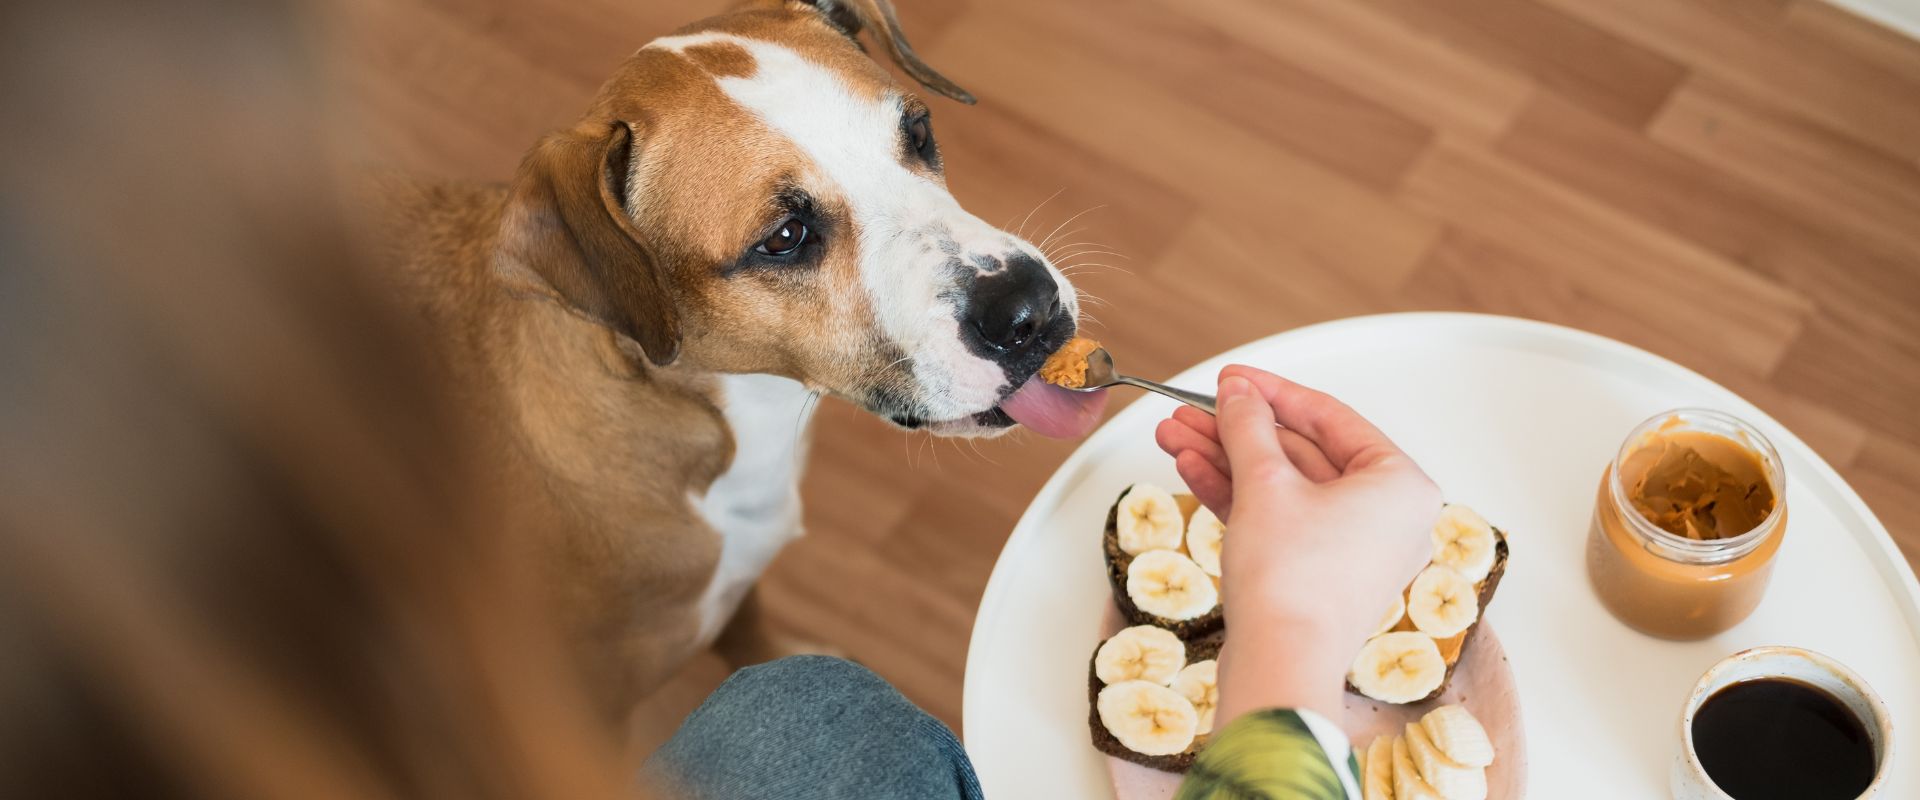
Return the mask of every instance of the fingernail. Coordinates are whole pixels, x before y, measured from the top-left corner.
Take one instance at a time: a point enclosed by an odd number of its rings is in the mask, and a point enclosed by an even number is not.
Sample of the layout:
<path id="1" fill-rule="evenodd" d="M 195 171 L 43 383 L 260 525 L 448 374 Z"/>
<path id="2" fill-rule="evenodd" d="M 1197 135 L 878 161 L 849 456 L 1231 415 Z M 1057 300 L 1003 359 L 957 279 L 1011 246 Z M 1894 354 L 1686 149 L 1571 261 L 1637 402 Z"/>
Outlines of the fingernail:
<path id="1" fill-rule="evenodd" d="M 1245 396 L 1252 390 L 1251 384 L 1243 378 L 1231 377 L 1220 383 L 1220 399 L 1226 399 Z"/>

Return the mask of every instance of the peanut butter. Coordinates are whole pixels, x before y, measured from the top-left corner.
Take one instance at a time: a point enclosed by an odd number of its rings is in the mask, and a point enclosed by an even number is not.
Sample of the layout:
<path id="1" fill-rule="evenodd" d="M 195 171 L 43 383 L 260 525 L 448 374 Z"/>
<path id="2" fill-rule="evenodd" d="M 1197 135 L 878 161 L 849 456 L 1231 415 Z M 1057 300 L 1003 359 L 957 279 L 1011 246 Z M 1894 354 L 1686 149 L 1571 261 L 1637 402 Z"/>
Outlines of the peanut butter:
<path id="1" fill-rule="evenodd" d="M 1681 411 L 1650 420 L 1639 427 L 1601 477 L 1587 553 L 1589 575 L 1598 597 L 1616 618 L 1645 634 L 1672 639 L 1698 639 L 1726 630 L 1747 617 L 1760 602 L 1770 578 L 1772 562 L 1784 536 L 1786 513 L 1777 487 L 1782 485 L 1778 458 L 1755 429 L 1727 415 L 1706 411 Z"/>
<path id="2" fill-rule="evenodd" d="M 1621 464 L 1620 470 L 1630 504 L 1646 519 L 1670 533 L 1695 540 L 1730 539 L 1758 527 L 1773 510 L 1774 498 L 1764 464 L 1753 450 L 1723 436 L 1710 433 L 1673 430 L 1678 418 L 1671 418 Z"/>
<path id="3" fill-rule="evenodd" d="M 1088 368 L 1088 356 L 1101 346 L 1096 340 L 1077 336 L 1053 354 L 1042 366 L 1038 376 L 1048 383 L 1066 388 L 1079 388 L 1084 385 Z"/>
<path id="4" fill-rule="evenodd" d="M 1465 640 L 1474 627 L 1468 629 L 1448 637 L 1434 639 L 1435 644 L 1442 657 L 1443 662 L 1451 668 L 1458 663 L 1463 653 Z M 1416 632 L 1420 629 L 1414 624 L 1411 618 L 1403 613 L 1401 619 L 1389 631 L 1407 631 Z M 1476 592 L 1483 592 L 1485 588 L 1485 580 L 1475 584 Z M 1402 598 L 1404 603 L 1409 599 L 1403 590 Z"/>

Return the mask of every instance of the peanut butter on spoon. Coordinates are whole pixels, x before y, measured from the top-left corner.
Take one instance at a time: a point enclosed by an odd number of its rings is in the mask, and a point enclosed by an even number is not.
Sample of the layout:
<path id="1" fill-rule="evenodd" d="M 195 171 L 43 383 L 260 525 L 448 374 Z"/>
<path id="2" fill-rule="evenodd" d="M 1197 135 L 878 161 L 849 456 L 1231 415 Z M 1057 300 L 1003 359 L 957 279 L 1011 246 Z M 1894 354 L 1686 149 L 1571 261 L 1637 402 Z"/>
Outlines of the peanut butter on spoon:
<path id="1" fill-rule="evenodd" d="M 1097 341 L 1084 337 L 1076 337 L 1051 356 L 1042 367 L 1039 373 L 1041 379 L 1051 384 L 1065 388 L 1077 389 L 1085 385 L 1089 355 L 1101 346 Z"/>

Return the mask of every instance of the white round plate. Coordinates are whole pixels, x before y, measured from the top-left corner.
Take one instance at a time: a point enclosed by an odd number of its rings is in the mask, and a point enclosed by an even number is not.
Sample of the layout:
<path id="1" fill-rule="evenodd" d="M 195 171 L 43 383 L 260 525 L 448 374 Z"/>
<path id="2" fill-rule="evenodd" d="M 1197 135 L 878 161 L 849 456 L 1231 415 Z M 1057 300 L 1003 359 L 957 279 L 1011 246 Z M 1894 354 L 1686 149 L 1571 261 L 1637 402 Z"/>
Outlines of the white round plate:
<path id="1" fill-rule="evenodd" d="M 1356 318 L 1299 329 L 1251 344 L 1198 365 L 1172 380 L 1185 388 L 1210 388 L 1219 367 L 1236 362 L 1256 365 L 1337 395 L 1381 426 L 1435 478 L 1449 499 L 1470 505 L 1509 533 L 1513 560 L 1489 612 L 1513 669 L 1526 722 L 1528 795 L 1568 800 L 1665 797 L 1668 767 L 1679 744 L 1679 710 L 1697 677 L 1725 655 L 1757 645 L 1782 644 L 1813 649 L 1852 667 L 1880 693 L 1892 713 L 1896 742 L 1885 797 L 1920 797 L 1920 764 L 1908 757 L 1920 716 L 1920 585 L 1884 529 L 1850 488 L 1799 439 L 1743 399 L 1689 370 L 1625 344 L 1558 326 L 1501 317 L 1422 313 Z M 1149 395 L 1116 415 L 1067 460 L 1039 493 L 1008 540 L 982 598 L 969 649 L 963 703 L 964 740 L 990 798 L 1092 798 L 1112 796 L 1108 770 L 1087 736 L 1085 671 L 1109 597 L 1098 550 L 1106 506 L 1125 484 L 1140 480 L 1179 486 L 1170 461 L 1152 443 L 1152 428 L 1175 404 Z M 1583 549 L 1599 473 L 1632 426 L 1657 412 L 1686 405 L 1719 408 L 1755 424 L 1773 441 L 1786 463 L 1792 519 L 1767 596 L 1753 616 L 1727 633 L 1693 644 L 1665 642 L 1639 635 L 1612 619 L 1591 594 L 1584 573 Z"/>

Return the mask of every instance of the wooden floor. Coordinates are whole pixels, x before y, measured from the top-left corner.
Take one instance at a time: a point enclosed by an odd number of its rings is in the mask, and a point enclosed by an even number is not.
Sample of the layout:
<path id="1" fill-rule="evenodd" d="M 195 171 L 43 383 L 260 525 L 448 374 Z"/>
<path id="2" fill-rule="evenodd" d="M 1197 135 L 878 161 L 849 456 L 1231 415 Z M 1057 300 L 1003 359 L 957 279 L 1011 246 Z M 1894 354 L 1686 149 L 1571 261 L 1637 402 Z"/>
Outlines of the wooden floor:
<path id="1" fill-rule="evenodd" d="M 1808 0 L 897 0 L 906 29 L 927 59 L 981 98 L 974 109 L 936 101 L 937 127 L 955 195 L 989 221 L 1023 219 L 1030 234 L 1055 231 L 1124 256 L 1086 256 L 1078 281 L 1121 315 L 1151 315 L 1154 328 L 1093 328 L 1145 376 L 1162 376 L 1250 338 L 1337 317 L 1409 309 L 1466 309 L 1551 320 L 1611 336 L 1671 357 L 1744 394 L 1800 434 L 1861 491 L 1911 557 L 1920 554 L 1920 44 Z M 831 403 L 822 411 L 807 488 L 809 536 L 782 556 L 762 591 L 783 627 L 844 649 L 956 727 L 971 616 L 1002 542 L 1027 501 L 1072 445 L 1020 437 L 970 447 L 905 435 Z M 538 134 L 571 121 L 600 80 L 640 43 L 724 6 L 719 0 L 358 0 L 343 32 L 355 50 L 349 76 L 375 160 L 448 176 L 505 178 Z M 701 661 L 649 706 L 650 742 L 723 676 L 717 663 Z"/>

